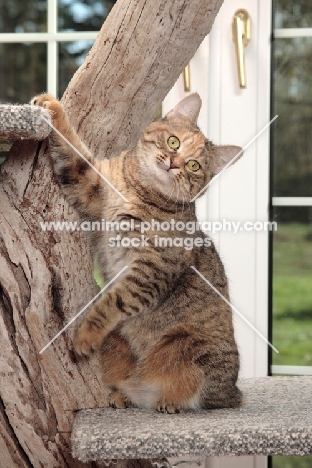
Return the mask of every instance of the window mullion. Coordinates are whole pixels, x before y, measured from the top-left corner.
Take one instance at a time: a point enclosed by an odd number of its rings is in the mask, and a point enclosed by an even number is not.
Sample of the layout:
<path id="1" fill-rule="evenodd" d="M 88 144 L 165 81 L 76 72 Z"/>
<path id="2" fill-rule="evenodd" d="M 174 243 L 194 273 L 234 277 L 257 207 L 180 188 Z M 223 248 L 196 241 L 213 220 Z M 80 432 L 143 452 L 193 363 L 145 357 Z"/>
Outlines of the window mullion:
<path id="1" fill-rule="evenodd" d="M 57 0 L 48 0 L 48 31 L 47 54 L 47 90 L 51 95 L 57 96 L 57 81 L 58 71 L 58 45 L 55 36 L 57 32 Z"/>
<path id="2" fill-rule="evenodd" d="M 275 206 L 312 206 L 312 197 L 272 197 L 272 205 Z"/>
<path id="3" fill-rule="evenodd" d="M 312 28 L 277 28 L 273 30 L 274 37 L 275 39 L 279 39 L 303 37 L 311 37 L 312 35 Z"/>

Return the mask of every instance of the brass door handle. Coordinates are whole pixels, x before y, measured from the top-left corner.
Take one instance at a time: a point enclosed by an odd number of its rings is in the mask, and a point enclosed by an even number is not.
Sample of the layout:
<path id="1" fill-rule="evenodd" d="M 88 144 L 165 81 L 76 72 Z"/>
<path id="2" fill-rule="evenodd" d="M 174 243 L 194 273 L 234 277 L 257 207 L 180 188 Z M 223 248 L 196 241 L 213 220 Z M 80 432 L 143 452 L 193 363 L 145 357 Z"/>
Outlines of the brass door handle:
<path id="1" fill-rule="evenodd" d="M 233 29 L 233 36 L 235 44 L 236 53 L 238 70 L 240 88 L 246 88 L 246 77 L 245 60 L 245 56 L 244 49 L 248 44 L 250 40 L 251 34 L 251 26 L 250 17 L 247 11 L 243 9 L 240 9 L 235 12 L 232 25 Z"/>
<path id="2" fill-rule="evenodd" d="M 184 90 L 185 92 L 189 92 L 190 90 L 190 64 L 188 64 L 185 68 L 183 72 L 184 86 Z"/>

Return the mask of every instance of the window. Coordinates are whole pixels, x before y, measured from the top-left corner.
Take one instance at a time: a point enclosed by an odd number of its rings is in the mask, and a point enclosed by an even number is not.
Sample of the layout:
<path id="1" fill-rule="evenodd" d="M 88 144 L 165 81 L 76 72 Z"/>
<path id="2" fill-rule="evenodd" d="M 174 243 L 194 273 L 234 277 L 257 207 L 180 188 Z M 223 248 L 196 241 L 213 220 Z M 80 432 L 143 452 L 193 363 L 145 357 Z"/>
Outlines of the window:
<path id="1" fill-rule="evenodd" d="M 312 67 L 311 63 L 312 49 L 312 17 L 308 0 L 296 4 L 289 0 L 275 0 L 275 22 L 273 56 L 273 113 L 280 115 L 272 129 L 272 218 L 278 222 L 278 230 L 273 235 L 273 343 L 281 352 L 273 355 L 272 374 L 305 374 L 312 375 L 312 205 Z"/>
<path id="2" fill-rule="evenodd" d="M 97 0 L 30 0 L 26 2 L 17 0 L 11 2 L 0 0 L 0 103 L 28 103 L 33 95 L 46 91 L 56 96 L 61 97 L 74 73 L 83 62 L 95 39 L 99 30 L 116 0 L 101 1 Z M 3 161 L 10 146 L 3 144 L 0 148 L 0 163 Z"/>
<path id="3" fill-rule="evenodd" d="M 312 24 L 311 5 L 309 0 L 294 2 L 290 0 L 275 0 L 273 5 L 274 31 L 272 70 L 273 74 L 272 93 L 272 113 L 280 115 L 272 129 L 271 212 L 271 219 L 278 222 L 278 230 L 272 234 L 272 342 L 281 353 L 272 353 L 271 370 L 272 375 L 312 375 L 312 212 L 312 67 L 311 63 L 312 51 Z M 272 457 L 272 467 L 277 468 L 305 468 L 312 465 L 311 457 Z"/>
<path id="4" fill-rule="evenodd" d="M 103 22 L 107 16 L 115 1 L 83 0 L 74 1 L 68 0 L 37 0 L 8 2 L 0 0 L 0 59 L 2 64 L 0 72 L 0 103 L 10 102 L 27 103 L 34 94 L 45 91 L 60 97 L 65 90 L 73 74 L 82 63 L 86 54 L 92 45 Z"/>

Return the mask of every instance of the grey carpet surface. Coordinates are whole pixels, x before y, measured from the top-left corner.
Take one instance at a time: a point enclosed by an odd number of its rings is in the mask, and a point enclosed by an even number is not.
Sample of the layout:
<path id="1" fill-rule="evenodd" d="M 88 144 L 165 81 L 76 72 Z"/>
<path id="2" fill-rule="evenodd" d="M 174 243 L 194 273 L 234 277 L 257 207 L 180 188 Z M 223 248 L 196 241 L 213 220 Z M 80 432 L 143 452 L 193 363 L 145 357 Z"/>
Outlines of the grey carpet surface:
<path id="1" fill-rule="evenodd" d="M 42 140 L 48 136 L 52 129 L 50 125 L 42 118 L 42 116 L 51 123 L 51 115 L 49 111 L 40 107 L 28 105 L 0 105 L 0 141 L 13 141 L 20 138 L 23 139 L 33 139 Z"/>
<path id="2" fill-rule="evenodd" d="M 239 380 L 239 385 L 244 395 L 244 403 L 242 407 L 233 409 L 203 410 L 170 415 L 139 409 L 115 410 L 111 408 L 105 408 L 82 410 L 77 413 L 72 433 L 73 456 L 82 461 L 131 458 L 177 457 L 191 455 L 221 456 L 232 455 L 312 455 L 312 376 L 303 377 L 268 377 Z"/>

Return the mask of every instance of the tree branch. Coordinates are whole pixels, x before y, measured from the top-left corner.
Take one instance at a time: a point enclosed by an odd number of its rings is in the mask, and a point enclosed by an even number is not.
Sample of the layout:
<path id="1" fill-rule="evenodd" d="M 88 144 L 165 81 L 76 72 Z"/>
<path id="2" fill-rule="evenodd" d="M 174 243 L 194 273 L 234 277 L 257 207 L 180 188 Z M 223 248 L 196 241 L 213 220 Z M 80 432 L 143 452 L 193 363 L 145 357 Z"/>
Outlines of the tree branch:
<path id="1" fill-rule="evenodd" d="M 75 74 L 64 96 L 64 103 L 76 128 L 94 155 L 100 158 L 109 157 L 135 145 L 144 127 L 152 121 L 160 104 L 174 84 L 185 67 L 191 59 L 204 38 L 210 31 L 214 20 L 224 0 L 196 0 L 191 2 L 187 0 L 162 1 L 148 0 L 123 0 L 117 2 L 109 15 L 84 63 Z"/>

